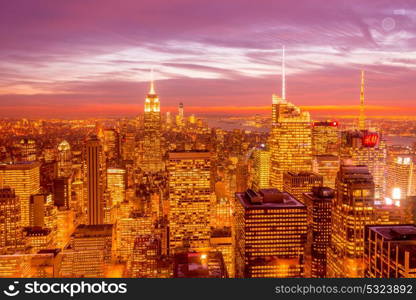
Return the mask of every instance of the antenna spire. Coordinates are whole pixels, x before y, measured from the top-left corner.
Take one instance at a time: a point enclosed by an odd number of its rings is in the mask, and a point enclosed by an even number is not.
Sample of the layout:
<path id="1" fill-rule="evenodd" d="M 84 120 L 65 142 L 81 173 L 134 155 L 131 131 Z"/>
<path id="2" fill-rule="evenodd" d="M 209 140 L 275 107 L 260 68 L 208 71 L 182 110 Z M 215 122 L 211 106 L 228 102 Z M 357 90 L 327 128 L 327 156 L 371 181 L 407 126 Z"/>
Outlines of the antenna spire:
<path id="1" fill-rule="evenodd" d="M 364 104 L 364 82 L 365 84 L 364 70 L 361 70 L 361 81 L 360 100 L 360 106 L 359 125 L 359 129 L 361 130 L 365 130 L 365 123 Z"/>
<path id="2" fill-rule="evenodd" d="M 155 94 L 154 81 L 154 76 L 153 67 L 151 70 L 151 74 L 150 89 L 149 94 L 155 95 L 153 94 Z"/>
<path id="3" fill-rule="evenodd" d="M 282 51 L 282 99 L 285 100 L 286 100 L 286 82 L 285 61 L 285 47 L 283 44 Z"/>

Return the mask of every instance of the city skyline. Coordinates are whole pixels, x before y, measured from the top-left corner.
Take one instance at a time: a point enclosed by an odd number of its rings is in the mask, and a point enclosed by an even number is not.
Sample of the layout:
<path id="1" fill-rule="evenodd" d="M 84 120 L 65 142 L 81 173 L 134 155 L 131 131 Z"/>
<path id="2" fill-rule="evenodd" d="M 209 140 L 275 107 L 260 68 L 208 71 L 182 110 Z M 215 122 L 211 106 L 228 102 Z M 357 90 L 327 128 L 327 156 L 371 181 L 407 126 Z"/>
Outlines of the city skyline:
<path id="1" fill-rule="evenodd" d="M 339 0 L 323 10 L 324 2 L 303 2 L 295 7 L 288 1 L 263 1 L 255 5 L 248 1 L 240 1 L 230 4 L 215 2 L 203 4 L 186 1 L 174 1 L 169 4 L 128 1 L 114 11 L 111 0 L 98 5 L 95 1 L 79 4 L 72 2 L 61 5 L 51 1 L 42 1 L 42 5 L 31 4 L 19 5 L 19 1 L 2 4 L 0 18 L 2 47 L 0 51 L 0 117 L 64 117 L 68 118 L 133 116 L 142 111 L 141 96 L 148 90 L 149 70 L 154 67 L 158 93 L 164 99 L 162 112 L 176 110 L 178 102 L 183 102 L 188 112 L 209 115 L 268 114 L 272 94 L 281 91 L 280 80 L 281 47 L 286 46 L 287 74 L 287 99 L 311 113 L 313 117 L 328 116 L 351 117 L 359 112 L 360 70 L 366 70 L 366 114 L 371 117 L 385 117 L 416 116 L 416 109 L 413 104 L 416 94 L 412 86 L 412 78 L 415 73 L 415 28 L 416 10 L 410 1 L 377 1 L 365 4 L 354 1 L 345 6 Z"/>

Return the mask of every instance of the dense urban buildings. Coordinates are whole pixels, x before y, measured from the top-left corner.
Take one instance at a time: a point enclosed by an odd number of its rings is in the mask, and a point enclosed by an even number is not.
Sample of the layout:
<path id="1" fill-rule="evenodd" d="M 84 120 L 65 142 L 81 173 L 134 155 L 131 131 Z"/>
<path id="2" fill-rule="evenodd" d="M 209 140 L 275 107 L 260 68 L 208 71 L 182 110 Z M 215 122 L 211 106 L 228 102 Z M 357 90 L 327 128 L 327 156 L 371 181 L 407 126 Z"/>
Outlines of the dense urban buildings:
<path id="1" fill-rule="evenodd" d="M 282 64 L 282 96 L 272 95 L 271 112 L 267 118 L 258 113 L 243 118 L 223 117 L 216 120 L 183 110 L 186 103 L 177 101 L 169 112 L 163 113 L 153 79 L 144 102 L 144 111 L 133 118 L 110 118 L 73 120 L 47 119 L 43 120 L 15 119 L 0 120 L 0 235 L 0 277 L 82 277 L 183 278 L 390 277 L 415 277 L 415 239 L 416 187 L 414 162 L 416 155 L 416 144 L 391 141 L 401 130 L 409 137 L 416 136 L 416 122 L 411 130 L 384 120 L 366 120 L 364 106 L 364 72 L 360 90 L 360 114 L 354 119 L 312 118 L 307 109 L 286 100 L 285 64 L 283 55 Z M 166 95 L 167 103 L 173 99 Z"/>
<path id="2" fill-rule="evenodd" d="M 306 206 L 289 194 L 275 189 L 261 189 L 258 193 L 250 189 L 245 192 L 236 194 L 235 226 L 235 245 L 236 277 L 247 278 L 278 277 L 304 277 L 304 255 L 306 243 L 307 225 L 307 211 Z"/>

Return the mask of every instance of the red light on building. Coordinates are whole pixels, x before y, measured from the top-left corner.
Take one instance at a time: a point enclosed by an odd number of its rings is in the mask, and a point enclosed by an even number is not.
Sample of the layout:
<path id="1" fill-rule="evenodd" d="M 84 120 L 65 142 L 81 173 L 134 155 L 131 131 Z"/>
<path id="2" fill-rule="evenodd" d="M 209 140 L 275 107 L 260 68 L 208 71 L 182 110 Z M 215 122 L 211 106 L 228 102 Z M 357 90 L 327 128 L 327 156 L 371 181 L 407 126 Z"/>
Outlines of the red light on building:
<path id="1" fill-rule="evenodd" d="M 368 133 L 363 136 L 362 144 L 366 147 L 372 147 L 376 146 L 379 140 L 379 135 L 376 133 Z"/>

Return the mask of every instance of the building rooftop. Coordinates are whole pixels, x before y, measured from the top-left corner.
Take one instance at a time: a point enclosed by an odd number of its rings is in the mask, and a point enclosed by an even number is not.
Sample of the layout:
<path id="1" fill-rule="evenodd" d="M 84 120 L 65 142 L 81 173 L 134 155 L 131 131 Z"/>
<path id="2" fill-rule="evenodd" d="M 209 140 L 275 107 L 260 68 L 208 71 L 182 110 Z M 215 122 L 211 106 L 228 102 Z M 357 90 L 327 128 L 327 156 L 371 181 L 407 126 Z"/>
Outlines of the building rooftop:
<path id="1" fill-rule="evenodd" d="M 203 150 L 194 150 L 192 151 L 177 151 L 169 152 L 169 159 L 171 160 L 190 159 L 208 159 L 211 157 L 211 153 L 209 151 Z"/>
<path id="2" fill-rule="evenodd" d="M 378 233 L 386 239 L 390 241 L 414 241 L 416 247 L 416 226 L 414 225 L 380 225 L 376 226 L 369 226 L 368 229 Z"/>
<path id="3" fill-rule="evenodd" d="M 260 189 L 258 193 L 250 189 L 245 192 L 241 193 L 236 193 L 236 196 L 242 205 L 247 209 L 269 209 L 292 208 L 305 208 L 304 204 L 294 198 L 293 196 L 286 192 L 282 192 L 273 188 L 268 189 Z"/>
<path id="4" fill-rule="evenodd" d="M 30 161 L 28 162 L 24 162 L 6 163 L 0 163 L 0 170 L 29 170 L 40 166 L 40 163 L 38 162 Z"/>
<path id="5" fill-rule="evenodd" d="M 80 224 L 82 225 L 78 225 L 78 226 L 72 234 L 71 237 L 82 238 L 92 237 L 107 236 L 111 236 L 112 234 L 113 225 L 112 224 L 108 224 L 90 225 Z"/>

